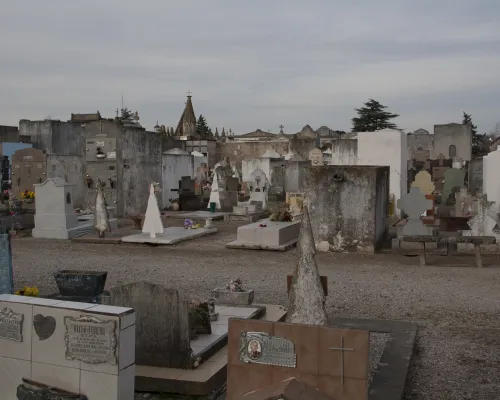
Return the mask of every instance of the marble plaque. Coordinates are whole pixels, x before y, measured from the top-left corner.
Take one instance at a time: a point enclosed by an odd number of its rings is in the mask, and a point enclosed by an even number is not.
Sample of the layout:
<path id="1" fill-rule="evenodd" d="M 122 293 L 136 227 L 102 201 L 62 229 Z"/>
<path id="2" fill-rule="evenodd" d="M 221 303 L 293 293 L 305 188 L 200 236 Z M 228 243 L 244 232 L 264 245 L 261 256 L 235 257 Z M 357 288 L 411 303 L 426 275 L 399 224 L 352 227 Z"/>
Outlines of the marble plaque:
<path id="1" fill-rule="evenodd" d="M 24 318 L 24 314 L 20 313 L 16 313 L 10 309 L 6 308 L 0 311 L 0 339 L 4 339 L 11 340 L 19 342 L 23 341 L 22 331 L 22 327 Z"/>
<path id="2" fill-rule="evenodd" d="M 82 316 L 78 318 L 65 316 L 64 323 L 66 327 L 65 339 L 66 347 L 66 358 L 72 360 L 76 359 L 89 364 L 96 364 L 107 363 L 116 365 L 117 361 L 116 352 L 117 343 L 116 336 L 116 321 L 104 321 L 92 316 Z"/>
<path id="3" fill-rule="evenodd" d="M 296 366 L 296 357 L 294 343 L 287 339 L 278 337 L 271 336 L 266 333 L 260 332 L 246 332 L 242 331 L 240 339 L 240 360 L 246 363 L 253 363 L 295 368 Z"/>

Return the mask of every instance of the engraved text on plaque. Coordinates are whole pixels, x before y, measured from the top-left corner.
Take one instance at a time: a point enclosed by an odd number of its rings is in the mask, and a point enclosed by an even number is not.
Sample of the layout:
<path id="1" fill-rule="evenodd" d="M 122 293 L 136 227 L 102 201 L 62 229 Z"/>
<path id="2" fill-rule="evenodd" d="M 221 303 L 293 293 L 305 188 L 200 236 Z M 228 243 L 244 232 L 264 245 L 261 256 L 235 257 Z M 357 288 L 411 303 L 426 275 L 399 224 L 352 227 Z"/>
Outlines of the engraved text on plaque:
<path id="1" fill-rule="evenodd" d="M 21 313 L 16 313 L 10 309 L 5 308 L 0 311 L 0 339 L 6 339 L 21 342 L 23 341 L 22 330 L 24 315 Z"/>
<path id="2" fill-rule="evenodd" d="M 252 363 L 272 365 L 294 368 L 296 367 L 296 357 L 294 343 L 288 339 L 271 336 L 266 333 L 260 332 L 241 332 L 240 343 L 240 360 L 246 363 Z"/>
<path id="3" fill-rule="evenodd" d="M 65 338 L 66 346 L 66 359 L 76 359 L 86 363 L 93 364 L 108 363 L 113 364 L 117 364 L 116 353 L 116 321 L 103 321 L 93 316 L 84 315 L 79 318 L 65 317 L 64 321 L 66 328 Z"/>

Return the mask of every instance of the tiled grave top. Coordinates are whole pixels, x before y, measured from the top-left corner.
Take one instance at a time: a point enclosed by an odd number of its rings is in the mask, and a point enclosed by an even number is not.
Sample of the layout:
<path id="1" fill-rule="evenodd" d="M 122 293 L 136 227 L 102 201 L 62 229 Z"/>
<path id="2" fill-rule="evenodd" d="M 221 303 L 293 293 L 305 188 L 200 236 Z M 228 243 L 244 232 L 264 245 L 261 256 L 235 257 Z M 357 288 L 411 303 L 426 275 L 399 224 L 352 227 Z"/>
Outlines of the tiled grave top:
<path id="1" fill-rule="evenodd" d="M 198 355 L 204 352 L 212 346 L 218 341 L 227 336 L 228 332 L 229 318 L 233 317 L 238 318 L 251 319 L 259 312 L 259 308 L 253 307 L 243 307 L 221 306 L 215 305 L 215 312 L 219 314 L 218 320 L 211 322 L 212 334 L 199 334 L 196 338 L 191 340 L 190 344 L 193 351 L 194 355 Z"/>

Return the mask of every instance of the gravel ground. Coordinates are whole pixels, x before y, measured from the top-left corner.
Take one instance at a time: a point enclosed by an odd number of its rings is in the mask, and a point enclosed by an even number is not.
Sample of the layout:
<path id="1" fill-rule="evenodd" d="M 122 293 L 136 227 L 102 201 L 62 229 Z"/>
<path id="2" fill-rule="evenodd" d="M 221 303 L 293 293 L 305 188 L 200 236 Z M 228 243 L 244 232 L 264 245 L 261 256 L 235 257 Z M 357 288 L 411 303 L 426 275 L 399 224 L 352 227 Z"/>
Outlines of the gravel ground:
<path id="1" fill-rule="evenodd" d="M 386 345 L 388 340 L 391 334 L 385 333 L 370 332 L 369 339 L 368 378 L 368 386 L 369 388 L 372 381 L 374 375 L 377 370 Z"/>
<path id="2" fill-rule="evenodd" d="M 415 357 L 407 386 L 406 399 L 435 400 L 491 400 L 500 398 L 500 329 L 498 288 L 500 283 L 500 258 L 496 256 L 484 257 L 485 268 L 477 270 L 473 256 L 459 256 L 451 257 L 429 256 L 430 266 L 423 268 L 418 267 L 418 257 L 407 257 L 389 254 L 379 254 L 371 257 L 354 254 L 319 253 L 316 257 L 321 274 L 329 277 L 329 295 L 327 299 L 328 314 L 341 317 L 389 319 L 419 323 Z M 31 238 L 18 238 L 13 240 L 14 270 L 16 289 L 25 285 L 37 285 L 43 295 L 57 291 L 52 275 L 58 269 L 85 269 L 109 271 L 107 284 L 111 286 L 145 279 L 177 288 L 190 295 L 208 296 L 211 289 L 221 285 L 234 276 L 241 277 L 245 286 L 255 289 L 255 303 L 287 304 L 286 275 L 293 272 L 295 249 L 285 253 L 226 249 L 224 244 L 234 239 L 237 225 L 218 222 L 220 233 L 169 247 L 155 247 L 132 245 L 108 245 L 36 240 Z"/>

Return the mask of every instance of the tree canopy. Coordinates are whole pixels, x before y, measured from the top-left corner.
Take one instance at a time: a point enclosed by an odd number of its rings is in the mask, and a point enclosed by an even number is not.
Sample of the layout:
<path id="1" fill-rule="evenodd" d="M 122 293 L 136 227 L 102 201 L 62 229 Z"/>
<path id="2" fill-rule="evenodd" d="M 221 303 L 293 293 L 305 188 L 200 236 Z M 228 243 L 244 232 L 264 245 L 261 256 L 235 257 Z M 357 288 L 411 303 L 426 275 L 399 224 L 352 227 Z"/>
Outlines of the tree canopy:
<path id="1" fill-rule="evenodd" d="M 201 137 L 206 138 L 212 137 L 213 135 L 211 130 L 208 126 L 205 118 L 204 116 L 200 114 L 196 124 L 196 134 Z"/>
<path id="2" fill-rule="evenodd" d="M 491 139 L 486 133 L 482 134 L 478 134 L 477 130 L 477 126 L 473 124 L 471 114 L 467 114 L 466 112 L 463 112 L 463 119 L 462 124 L 470 124 L 472 129 L 472 157 L 475 158 L 482 157 L 489 153 L 489 148 L 491 141 Z"/>
<path id="3" fill-rule="evenodd" d="M 387 107 L 370 98 L 368 102 L 364 103 L 363 107 L 355 110 L 359 116 L 352 118 L 353 129 L 352 127 L 352 132 L 370 132 L 385 129 L 397 129 L 397 125 L 390 121 L 400 115 L 385 111 Z"/>

